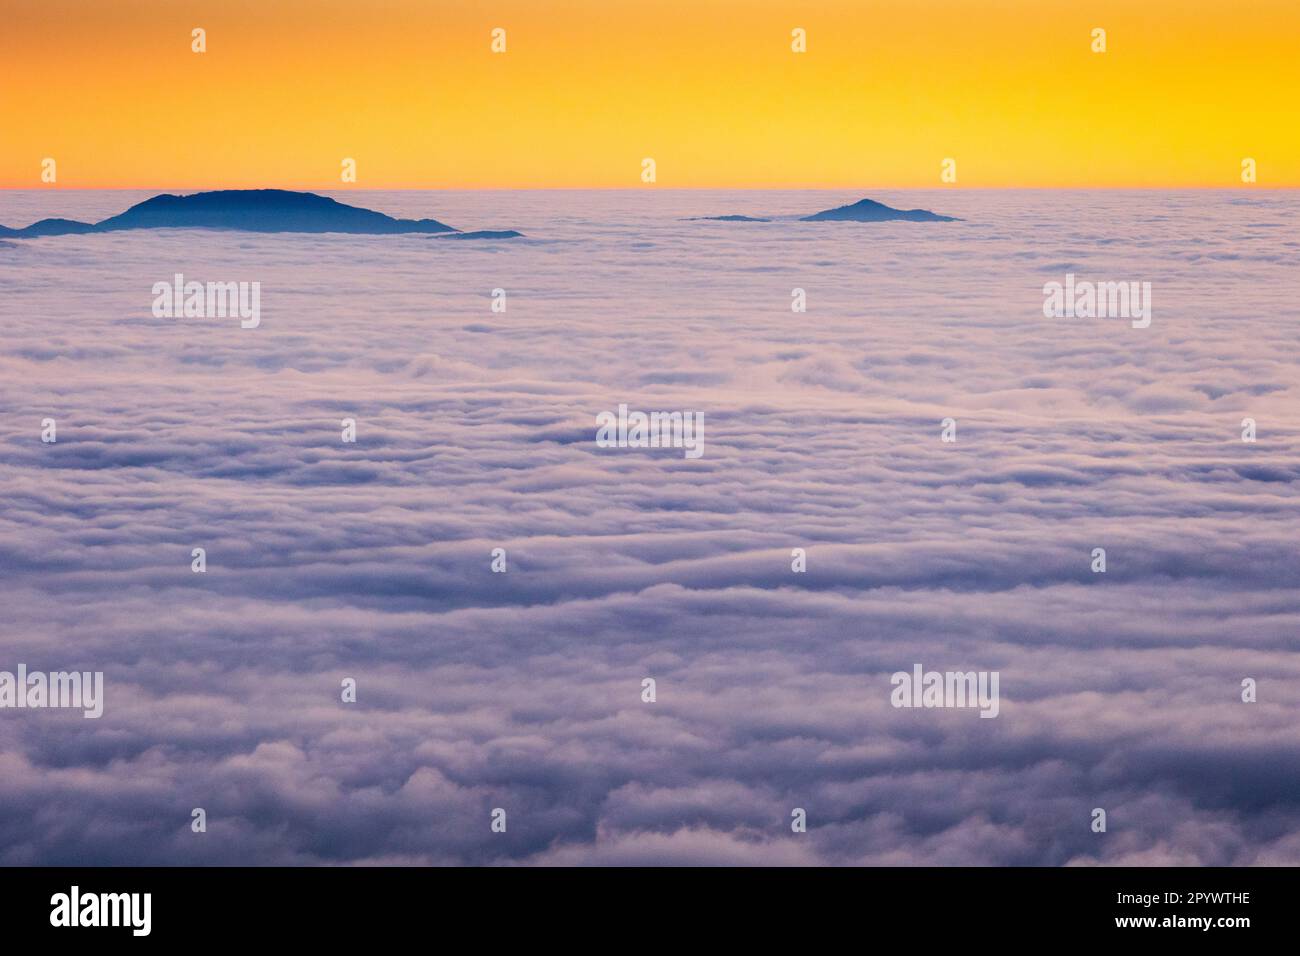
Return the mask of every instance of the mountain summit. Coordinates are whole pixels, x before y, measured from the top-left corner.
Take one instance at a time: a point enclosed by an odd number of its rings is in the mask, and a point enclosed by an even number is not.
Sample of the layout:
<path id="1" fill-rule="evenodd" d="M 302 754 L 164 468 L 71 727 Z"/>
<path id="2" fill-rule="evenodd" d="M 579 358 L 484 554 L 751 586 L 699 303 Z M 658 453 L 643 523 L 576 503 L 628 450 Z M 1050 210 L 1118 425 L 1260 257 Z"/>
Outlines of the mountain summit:
<path id="1" fill-rule="evenodd" d="M 456 231 L 452 227 L 432 219 L 411 220 L 397 219 L 378 212 L 341 203 L 333 199 L 312 193 L 270 189 L 224 190 L 181 196 L 163 194 L 141 202 L 121 214 L 96 224 L 96 231 L 141 228 L 210 228 L 265 232 L 337 232 L 362 234 L 435 233 Z"/>
<path id="2" fill-rule="evenodd" d="M 211 191 L 182 196 L 162 194 L 141 202 L 122 213 L 94 224 L 58 219 L 46 219 L 21 229 L 0 228 L 0 237 L 20 238 L 158 228 L 198 228 L 265 232 L 376 234 L 464 234 L 453 227 L 433 219 L 398 219 L 375 211 L 348 205 L 318 194 L 272 189 Z"/>
<path id="3" fill-rule="evenodd" d="M 941 215 L 922 209 L 900 210 L 870 199 L 865 198 L 855 203 L 819 212 L 809 216 L 802 217 L 801 221 L 841 221 L 872 222 L 896 220 L 911 221 L 961 221 L 955 218 Z"/>
<path id="4" fill-rule="evenodd" d="M 865 198 L 855 203 L 796 218 L 787 216 L 773 217 L 759 217 L 739 214 L 693 217 L 684 221 L 705 221 L 763 223 L 782 221 L 820 222 L 827 221 L 875 222 L 890 221 L 916 221 L 949 222 L 962 220 L 921 209 L 904 210 L 896 209 L 871 199 Z"/>

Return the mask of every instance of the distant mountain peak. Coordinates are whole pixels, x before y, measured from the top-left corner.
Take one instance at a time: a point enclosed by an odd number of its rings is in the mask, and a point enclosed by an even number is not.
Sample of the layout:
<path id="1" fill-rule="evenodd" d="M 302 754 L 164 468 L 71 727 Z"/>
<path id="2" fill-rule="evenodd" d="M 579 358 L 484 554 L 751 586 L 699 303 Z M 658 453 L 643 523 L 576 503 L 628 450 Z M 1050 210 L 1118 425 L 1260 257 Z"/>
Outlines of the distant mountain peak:
<path id="1" fill-rule="evenodd" d="M 863 198 L 857 202 L 801 217 L 796 221 L 809 222 L 836 221 L 875 222 L 889 221 L 944 222 L 961 221 L 953 217 L 945 216 L 921 209 L 903 210 L 894 208 L 869 198 Z M 783 220 L 790 221 L 791 217 L 761 217 L 737 214 L 693 217 L 684 221 L 702 221 L 764 223 Z"/>
<path id="2" fill-rule="evenodd" d="M 219 190 L 186 195 L 160 194 L 137 204 L 119 215 L 96 224 L 96 231 L 142 228 L 210 228 L 265 232 L 336 232 L 358 234 L 428 233 L 453 232 L 455 228 L 432 219 L 411 220 L 394 218 L 375 211 L 345 204 L 331 198 L 312 193 L 273 189 Z"/>
<path id="3" fill-rule="evenodd" d="M 863 198 L 857 202 L 816 213 L 810 216 L 802 217 L 801 221 L 842 221 L 871 222 L 896 220 L 907 221 L 960 221 L 953 217 L 944 216 L 922 209 L 900 210 L 868 198 Z"/>
<path id="4" fill-rule="evenodd" d="M 186 195 L 161 194 L 137 203 L 122 213 L 93 224 L 50 218 L 20 229 L 0 228 L 0 235 L 16 238 L 160 228 L 193 228 L 235 230 L 271 233 L 420 234 L 459 233 L 455 228 L 433 219 L 400 219 L 313 193 L 274 189 L 208 191 Z"/>

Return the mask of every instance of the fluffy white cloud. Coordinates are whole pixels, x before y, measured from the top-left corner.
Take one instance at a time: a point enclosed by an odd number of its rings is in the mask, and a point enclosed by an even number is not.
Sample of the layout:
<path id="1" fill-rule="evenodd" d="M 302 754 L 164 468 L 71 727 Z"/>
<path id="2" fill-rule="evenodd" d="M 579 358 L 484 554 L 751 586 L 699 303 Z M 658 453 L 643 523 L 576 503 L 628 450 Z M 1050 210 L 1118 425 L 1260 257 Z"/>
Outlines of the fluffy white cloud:
<path id="1" fill-rule="evenodd" d="M 858 197 L 742 194 L 384 196 L 371 204 L 393 214 L 520 227 L 533 239 L 475 245 L 407 237 L 259 236 L 167 232 L 22 241 L 0 248 L 0 488 L 0 668 L 104 670 L 108 695 L 102 720 L 59 711 L 0 711 L 0 863 L 1300 863 L 1300 667 L 1295 656 L 1300 605 L 1300 377 L 1294 346 L 1300 252 L 1288 239 L 1300 202 L 1288 195 L 955 193 L 887 200 L 964 217 L 956 224 L 698 223 L 683 215 L 810 212 Z M 1154 324 L 1042 318 L 1041 285 L 1066 273 L 1153 282 Z M 918 662 L 930 668 L 1001 671 L 1002 714 L 890 708 L 888 674 Z M 262 327 L 218 319 L 154 320 L 149 288 L 178 270 L 195 279 L 261 281 Z M 595 447 L 594 416 L 617 405 L 704 413 L 706 454 Z M 0 222 L 113 210 L 1 209 Z M 1259 703 L 1240 703 L 1241 678 L 1259 680 Z M 508 809 L 507 834 L 489 832 L 490 808 Z M 809 833 L 790 833 L 791 808 L 808 809 Z M 790 548 L 807 548 L 808 573 L 790 573 Z M 809 312 L 790 313 L 791 287 L 807 289 Z M 491 574 L 489 552 L 507 548 L 509 573 Z M 43 417 L 58 419 L 58 444 L 38 440 Z M 1107 574 L 1089 572 L 1091 548 L 1107 548 Z M 940 419 L 958 420 L 957 444 L 939 442 Z M 343 677 L 359 681 L 357 704 L 338 701 Z M 194 806 L 208 810 L 208 834 L 188 830 Z M 207 549 L 208 573 L 190 572 L 190 548 Z M 1095 806 L 1108 809 L 1108 834 L 1088 830 Z M 358 443 L 340 442 L 340 419 L 357 419 Z M 1259 421 L 1256 445 L 1238 438 L 1244 416 Z M 640 702 L 644 676 L 657 678 L 658 702 Z M 507 312 L 489 311 L 494 287 L 508 289 Z"/>

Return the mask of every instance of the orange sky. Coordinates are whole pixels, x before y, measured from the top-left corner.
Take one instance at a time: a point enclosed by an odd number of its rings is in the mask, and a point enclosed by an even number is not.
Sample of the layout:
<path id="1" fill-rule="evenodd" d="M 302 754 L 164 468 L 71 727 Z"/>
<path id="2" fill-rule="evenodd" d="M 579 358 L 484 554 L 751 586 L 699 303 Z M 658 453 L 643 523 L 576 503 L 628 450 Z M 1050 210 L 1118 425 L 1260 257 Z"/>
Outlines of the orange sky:
<path id="1" fill-rule="evenodd" d="M 775 187 L 938 186 L 941 160 L 954 158 L 959 186 L 1240 186 L 1241 159 L 1256 159 L 1259 186 L 1300 186 L 1300 1 L 1229 2 L 1212 0 L 815 0 L 355 0 L 0 0 L 0 187 L 41 188 L 41 160 L 57 160 L 57 188 L 269 186 L 340 188 L 340 161 L 356 158 L 359 188 L 639 187 L 642 157 L 654 157 L 660 187 Z M 807 29 L 808 53 L 791 53 L 790 30 Z M 507 29 L 507 53 L 490 52 L 491 28 Z M 1090 52 L 1092 28 L 1107 29 L 1107 53 Z M 193 27 L 207 29 L 207 53 L 190 52 Z"/>

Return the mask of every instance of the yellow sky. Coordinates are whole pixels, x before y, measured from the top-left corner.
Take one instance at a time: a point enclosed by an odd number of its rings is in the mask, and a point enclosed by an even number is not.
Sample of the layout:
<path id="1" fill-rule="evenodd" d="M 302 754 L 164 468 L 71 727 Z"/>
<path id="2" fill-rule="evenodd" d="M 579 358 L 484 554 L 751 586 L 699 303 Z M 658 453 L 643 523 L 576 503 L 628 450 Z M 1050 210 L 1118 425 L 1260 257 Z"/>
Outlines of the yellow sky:
<path id="1" fill-rule="evenodd" d="M 640 187 L 641 159 L 655 158 L 658 187 L 938 187 L 942 159 L 956 160 L 957 186 L 1239 186 L 1242 158 L 1257 160 L 1259 186 L 1300 186 L 1300 1 L 1094 0 L 467 0 L 0 0 L 0 187 L 41 188 L 42 159 L 57 160 L 57 188 L 340 187 L 341 159 L 355 158 L 359 188 Z M 191 29 L 207 31 L 207 53 L 191 52 Z M 790 51 L 794 27 L 807 30 L 807 53 Z M 1107 30 L 1107 53 L 1090 51 L 1095 26 Z M 506 53 L 490 51 L 492 28 L 506 29 Z"/>

